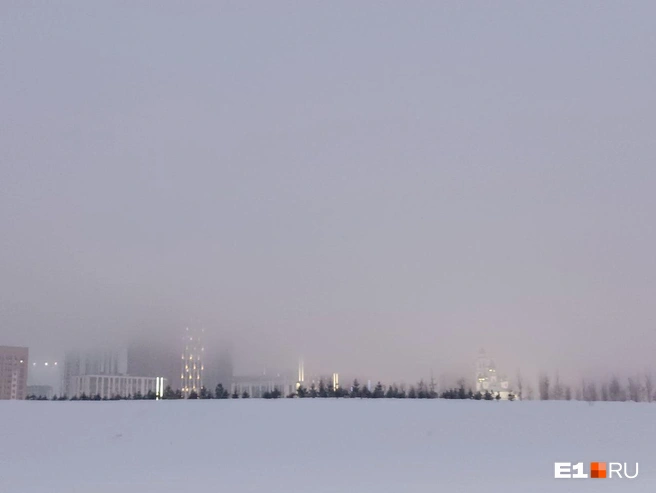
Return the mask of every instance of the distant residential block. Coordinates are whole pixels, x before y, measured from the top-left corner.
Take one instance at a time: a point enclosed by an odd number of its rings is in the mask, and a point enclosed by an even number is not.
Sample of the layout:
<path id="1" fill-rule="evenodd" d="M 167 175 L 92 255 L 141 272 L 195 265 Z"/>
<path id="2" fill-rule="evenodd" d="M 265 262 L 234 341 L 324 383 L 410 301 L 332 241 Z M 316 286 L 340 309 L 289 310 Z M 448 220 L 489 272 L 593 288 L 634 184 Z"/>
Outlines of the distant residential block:
<path id="1" fill-rule="evenodd" d="M 28 360 L 29 354 L 28 348 L 20 347 L 16 347 L 0 346 L 0 400 L 25 400 L 27 393 Z"/>

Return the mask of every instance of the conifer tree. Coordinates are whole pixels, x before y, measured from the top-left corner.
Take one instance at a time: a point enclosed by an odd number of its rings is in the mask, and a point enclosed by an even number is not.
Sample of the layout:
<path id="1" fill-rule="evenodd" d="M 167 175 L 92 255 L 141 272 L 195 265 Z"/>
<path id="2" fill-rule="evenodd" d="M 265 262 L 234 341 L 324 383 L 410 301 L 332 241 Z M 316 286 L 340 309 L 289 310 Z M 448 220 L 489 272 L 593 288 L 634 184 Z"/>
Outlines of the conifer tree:
<path id="1" fill-rule="evenodd" d="M 319 382 L 318 397 L 323 398 L 327 398 L 328 396 L 328 392 L 327 387 L 322 377 Z"/>
<path id="2" fill-rule="evenodd" d="M 313 382 L 310 387 L 309 393 L 309 397 L 314 398 L 315 398 L 318 396 L 318 392 L 315 384 Z"/>
<path id="3" fill-rule="evenodd" d="M 229 393 L 227 389 L 226 390 L 220 382 L 216 387 L 215 392 L 215 398 L 218 399 L 228 399 L 229 395 Z"/>
<path id="4" fill-rule="evenodd" d="M 162 396 L 162 399 L 167 400 L 173 399 L 175 398 L 175 394 L 170 385 L 168 385 L 165 389 Z"/>
<path id="5" fill-rule="evenodd" d="M 361 394 L 360 385 L 357 379 L 354 379 L 351 390 L 350 395 L 352 397 L 361 397 Z"/>

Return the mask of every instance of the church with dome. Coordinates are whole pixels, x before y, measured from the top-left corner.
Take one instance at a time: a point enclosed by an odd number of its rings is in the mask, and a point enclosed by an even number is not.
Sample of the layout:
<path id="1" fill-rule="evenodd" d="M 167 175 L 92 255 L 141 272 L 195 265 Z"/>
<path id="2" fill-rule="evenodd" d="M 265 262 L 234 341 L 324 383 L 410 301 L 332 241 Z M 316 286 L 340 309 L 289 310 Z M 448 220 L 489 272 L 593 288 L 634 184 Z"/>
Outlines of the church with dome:
<path id="1" fill-rule="evenodd" d="M 484 349 L 480 349 L 476 363 L 475 386 L 477 392 L 485 393 L 487 390 L 495 397 L 499 395 L 501 399 L 507 399 L 510 394 L 515 395 L 510 388 L 509 381 L 504 375 L 500 376 L 497 372 L 496 366 L 493 360 L 488 357 Z"/>

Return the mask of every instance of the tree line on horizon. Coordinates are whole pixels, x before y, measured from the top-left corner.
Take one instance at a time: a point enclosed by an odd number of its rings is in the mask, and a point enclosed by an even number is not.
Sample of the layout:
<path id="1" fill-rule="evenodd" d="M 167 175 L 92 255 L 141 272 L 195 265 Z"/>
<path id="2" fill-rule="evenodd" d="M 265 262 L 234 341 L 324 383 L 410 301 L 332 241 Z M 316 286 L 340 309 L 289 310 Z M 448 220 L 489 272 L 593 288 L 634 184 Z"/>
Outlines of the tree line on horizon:
<path id="1" fill-rule="evenodd" d="M 500 400 L 500 395 L 487 391 L 474 393 L 471 389 L 465 390 L 464 384 L 438 393 L 434 383 L 426 384 L 422 379 L 418 384 L 409 386 L 393 384 L 388 386 L 383 385 L 380 381 L 371 389 L 367 386 L 362 386 L 356 378 L 348 389 L 340 386 L 335 388 L 332 383 L 320 380 L 317 386 L 314 382 L 308 387 L 300 385 L 294 393 L 285 396 L 278 388 L 263 393 L 262 398 L 266 399 L 293 398 L 344 398 L 377 399 L 381 398 L 404 399 L 461 399 L 484 400 Z M 96 401 L 139 400 L 157 400 L 157 394 L 152 390 L 145 394 L 138 392 L 128 397 L 117 395 L 107 398 L 102 398 L 99 394 L 93 395 L 88 395 L 84 393 L 79 396 L 53 396 L 50 400 L 57 401 Z M 194 391 L 185 399 L 194 400 L 223 399 L 247 399 L 251 397 L 247 391 L 239 392 L 235 389 L 232 393 L 221 384 L 218 384 L 214 391 L 202 387 L 198 393 Z M 161 400 L 181 400 L 186 398 L 180 389 L 173 390 L 171 386 L 167 386 L 161 396 Z M 49 400 L 45 397 L 30 395 L 27 400 Z M 514 395 L 510 394 L 509 400 L 514 400 Z"/>
<path id="2" fill-rule="evenodd" d="M 624 402 L 628 401 L 639 402 L 654 402 L 656 397 L 653 378 L 649 372 L 639 376 L 628 377 L 623 385 L 619 377 L 615 375 L 599 382 L 591 380 L 582 379 L 578 387 L 574 388 L 570 385 L 562 383 L 558 374 L 552 379 L 545 373 L 541 373 L 538 379 L 538 392 L 540 400 L 573 400 L 591 402 Z"/>
<path id="3" fill-rule="evenodd" d="M 278 389 L 263 393 L 262 398 L 266 399 L 293 398 L 367 398 L 420 399 L 501 400 L 500 394 L 488 391 L 476 392 L 466 388 L 464 379 L 460 379 L 456 387 L 437 392 L 434 382 L 428 384 L 421 380 L 415 385 L 393 384 L 386 386 L 379 381 L 372 389 L 355 379 L 349 388 L 333 387 L 332 382 L 319 381 L 318 385 L 313 383 L 308 387 L 301 385 L 293 394 L 285 395 Z M 652 402 L 656 400 L 654 385 L 651 375 L 647 374 L 642 378 L 630 376 L 624 386 L 618 377 L 614 376 L 606 381 L 598 382 L 583 379 L 577 388 L 561 382 L 558 373 L 552 380 L 546 372 L 538 376 L 538 400 L 572 400 L 592 402 L 601 401 L 615 401 Z M 187 397 L 179 390 L 167 385 L 161 397 L 162 400 L 248 399 L 252 397 L 247 391 L 231 392 L 219 383 L 214 390 L 202 387 L 199 392 L 193 392 Z M 117 395 L 102 399 L 100 395 L 54 396 L 50 399 L 40 396 L 28 395 L 27 400 L 80 401 L 125 400 L 158 400 L 155 391 L 150 391 L 144 395 L 139 392 L 127 397 Z M 525 385 L 522 377 L 518 373 L 515 392 L 509 393 L 508 400 L 535 400 L 532 387 Z"/>

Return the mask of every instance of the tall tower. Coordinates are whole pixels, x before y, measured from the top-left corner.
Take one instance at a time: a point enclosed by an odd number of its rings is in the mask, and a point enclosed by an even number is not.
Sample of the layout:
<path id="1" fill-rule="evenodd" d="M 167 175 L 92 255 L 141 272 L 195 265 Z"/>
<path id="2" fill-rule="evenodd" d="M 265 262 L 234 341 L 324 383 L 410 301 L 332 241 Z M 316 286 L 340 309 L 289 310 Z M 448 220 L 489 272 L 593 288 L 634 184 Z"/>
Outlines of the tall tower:
<path id="1" fill-rule="evenodd" d="M 203 372 L 204 368 L 203 361 L 204 348 L 203 343 L 203 337 L 204 329 L 190 329 L 188 326 L 185 330 L 184 345 L 184 349 L 182 354 L 181 371 L 181 388 L 183 396 L 187 399 L 192 392 L 199 393 L 203 384 Z"/>

